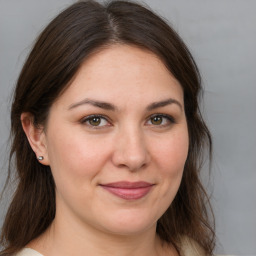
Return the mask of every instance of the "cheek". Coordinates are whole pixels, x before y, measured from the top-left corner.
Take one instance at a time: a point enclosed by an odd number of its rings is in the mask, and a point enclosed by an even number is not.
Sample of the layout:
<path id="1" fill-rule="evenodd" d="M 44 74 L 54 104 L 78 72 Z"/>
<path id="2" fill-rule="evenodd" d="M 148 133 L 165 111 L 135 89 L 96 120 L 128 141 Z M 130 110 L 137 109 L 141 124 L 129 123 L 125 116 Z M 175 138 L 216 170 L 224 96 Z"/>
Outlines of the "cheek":
<path id="1" fill-rule="evenodd" d="M 75 134 L 73 130 L 69 131 L 61 131 L 56 134 L 49 134 L 49 144 L 48 151 L 51 165 L 54 165 L 56 161 L 59 164 L 64 165 L 64 167 L 80 167 L 76 170 L 81 170 L 87 166 L 101 162 L 104 158 L 104 155 L 106 155 L 108 150 L 106 146 L 105 140 L 100 140 L 95 136 L 85 136 L 85 132 L 81 131 L 76 131 Z"/>
<path id="2" fill-rule="evenodd" d="M 100 145 L 94 143 L 83 136 L 83 133 L 77 133 L 66 131 L 60 131 L 56 135 L 49 132 L 48 141 L 48 153 L 51 169 L 55 182 L 57 195 L 62 198 L 61 201 L 66 199 L 66 203 L 71 204 L 79 198 L 87 198 L 92 197 L 91 191 L 89 189 L 91 184 L 94 180 L 94 178 L 101 169 L 102 161 L 100 162 L 98 150 Z"/>
<path id="3" fill-rule="evenodd" d="M 164 140 L 159 140 L 155 143 L 154 152 L 154 160 L 155 164 L 154 169 L 157 170 L 159 188 L 156 195 L 154 199 L 157 205 L 158 211 L 158 217 L 160 218 L 161 216 L 168 208 L 173 201 L 176 195 L 180 185 L 182 179 L 184 167 L 187 158 L 188 150 L 188 134 L 186 129 L 180 130 L 174 133 L 170 133 L 168 137 L 167 135 Z"/>
<path id="4" fill-rule="evenodd" d="M 162 141 L 161 145 L 158 145 L 158 149 L 156 152 L 158 151 L 158 159 L 157 163 L 158 165 L 158 169 L 161 170 L 160 175 L 160 182 L 162 185 L 162 196 L 164 203 L 165 207 L 168 207 L 173 200 L 179 188 L 180 184 L 183 174 L 184 166 L 187 158 L 189 142 L 187 128 L 176 133 L 172 133 L 172 136 L 169 137 L 168 140 Z"/>
<path id="5" fill-rule="evenodd" d="M 188 152 L 189 142 L 187 130 L 184 129 L 184 131 L 175 133 L 167 139 L 160 144 L 159 144 L 155 154 L 158 154 L 159 164 L 163 167 L 160 169 L 165 170 L 166 174 L 174 175 L 184 171 L 183 170 L 187 158 Z"/>

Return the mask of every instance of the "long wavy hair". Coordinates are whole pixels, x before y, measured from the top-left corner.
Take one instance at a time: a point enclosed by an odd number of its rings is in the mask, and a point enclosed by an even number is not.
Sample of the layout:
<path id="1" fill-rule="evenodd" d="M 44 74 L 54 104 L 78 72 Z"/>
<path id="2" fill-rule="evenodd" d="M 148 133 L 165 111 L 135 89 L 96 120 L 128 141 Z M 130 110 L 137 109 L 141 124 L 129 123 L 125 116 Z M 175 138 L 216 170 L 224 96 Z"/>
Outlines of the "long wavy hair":
<path id="1" fill-rule="evenodd" d="M 0 255 L 10 255 L 17 252 L 47 229 L 55 217 L 55 183 L 49 166 L 44 166 L 38 162 L 30 146 L 21 124 L 20 117 L 23 112 L 30 112 L 34 117 L 34 125 L 42 125 L 46 124 L 49 111 L 53 103 L 69 85 L 86 58 L 104 46 L 119 44 L 133 45 L 151 51 L 161 59 L 171 73 L 179 82 L 183 89 L 184 95 L 185 112 L 187 120 L 189 136 L 189 150 L 180 187 L 174 200 L 167 210 L 158 221 L 156 231 L 162 240 L 173 244 L 178 251 L 181 238 L 185 236 L 196 241 L 205 251 L 207 255 L 212 255 L 215 241 L 214 229 L 209 214 L 211 210 L 208 197 L 199 179 L 203 153 L 207 147 L 211 156 L 211 137 L 200 113 L 198 100 L 201 92 L 201 81 L 198 69 L 189 51 L 179 36 L 164 20 L 147 8 L 136 3 L 124 1 L 113 1 L 103 4 L 93 1 L 79 1 L 60 13 L 45 29 L 41 34 L 35 44 L 23 67 L 16 86 L 11 112 L 11 130 L 12 144 L 10 155 L 9 175 L 13 171 L 11 167 L 13 162 L 18 178 L 18 184 L 4 222 L 1 235 L 1 243 L 3 249 Z"/>

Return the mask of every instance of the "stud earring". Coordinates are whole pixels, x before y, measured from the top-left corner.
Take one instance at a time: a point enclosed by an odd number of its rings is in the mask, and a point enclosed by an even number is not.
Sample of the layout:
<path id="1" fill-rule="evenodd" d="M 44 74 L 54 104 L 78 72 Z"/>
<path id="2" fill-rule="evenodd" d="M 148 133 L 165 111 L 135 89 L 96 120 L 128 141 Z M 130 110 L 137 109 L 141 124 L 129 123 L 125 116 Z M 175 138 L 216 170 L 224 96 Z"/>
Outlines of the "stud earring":
<path id="1" fill-rule="evenodd" d="M 44 159 L 44 157 L 43 156 L 39 156 L 36 158 L 40 161 Z"/>

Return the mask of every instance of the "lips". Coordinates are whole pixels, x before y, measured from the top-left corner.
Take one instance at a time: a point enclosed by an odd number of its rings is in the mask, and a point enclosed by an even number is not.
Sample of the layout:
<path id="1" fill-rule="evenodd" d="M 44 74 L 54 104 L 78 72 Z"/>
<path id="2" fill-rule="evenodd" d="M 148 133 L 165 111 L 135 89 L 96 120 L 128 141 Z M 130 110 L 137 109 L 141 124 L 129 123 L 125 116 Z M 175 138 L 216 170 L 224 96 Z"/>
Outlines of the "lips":
<path id="1" fill-rule="evenodd" d="M 142 181 L 134 182 L 121 181 L 121 182 L 110 183 L 106 184 L 101 184 L 100 186 L 112 194 L 120 198 L 127 200 L 137 200 L 144 197 L 145 196 L 149 193 L 152 188 L 154 184 Z"/>

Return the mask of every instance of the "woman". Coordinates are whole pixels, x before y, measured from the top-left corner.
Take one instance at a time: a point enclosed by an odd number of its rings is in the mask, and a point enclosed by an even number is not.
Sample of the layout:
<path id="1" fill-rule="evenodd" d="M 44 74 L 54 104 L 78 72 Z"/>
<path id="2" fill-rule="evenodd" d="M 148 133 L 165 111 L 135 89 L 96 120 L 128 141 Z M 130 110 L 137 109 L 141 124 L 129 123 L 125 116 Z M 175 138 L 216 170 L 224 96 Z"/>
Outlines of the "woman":
<path id="1" fill-rule="evenodd" d="M 103 5 L 93 1 L 80 1 L 66 9 L 53 20 L 40 35 L 23 68 L 16 86 L 11 115 L 13 140 L 11 158 L 15 158 L 19 182 L 5 220 L 2 232 L 3 255 L 142 255 L 212 255 L 214 246 L 214 233 L 207 215 L 208 199 L 199 179 L 200 161 L 204 146 L 211 148 L 211 137 L 199 111 L 197 99 L 201 89 L 199 73 L 191 55 L 179 36 L 160 18 L 149 10 L 137 4 L 123 1 L 116 1 Z"/>

